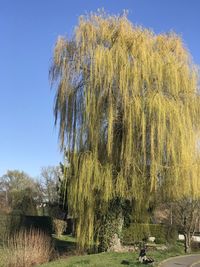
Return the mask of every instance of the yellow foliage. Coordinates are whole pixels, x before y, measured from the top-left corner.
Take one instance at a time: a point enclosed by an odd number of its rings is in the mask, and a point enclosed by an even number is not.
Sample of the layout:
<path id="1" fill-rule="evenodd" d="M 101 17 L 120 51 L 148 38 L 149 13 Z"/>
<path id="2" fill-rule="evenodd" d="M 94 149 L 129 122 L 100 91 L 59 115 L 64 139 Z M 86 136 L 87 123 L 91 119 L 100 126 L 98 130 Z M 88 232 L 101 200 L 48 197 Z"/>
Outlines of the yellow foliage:
<path id="1" fill-rule="evenodd" d="M 116 197 L 121 197 L 141 203 L 145 200 L 147 206 L 152 196 L 160 189 L 164 197 L 176 198 L 190 194 L 199 197 L 199 149 L 198 145 L 200 109 L 198 87 L 198 72 L 190 57 L 189 53 L 184 46 L 180 37 L 173 33 L 155 35 L 151 30 L 132 25 L 125 16 L 110 16 L 103 13 L 81 17 L 72 40 L 59 38 L 55 47 L 53 66 L 51 70 L 52 80 L 58 83 L 55 106 L 55 118 L 59 120 L 61 147 L 66 147 L 70 154 L 70 175 L 67 183 L 68 201 L 70 212 L 73 216 L 78 217 L 77 235 L 81 245 L 92 243 L 95 218 L 95 210 L 102 205 L 106 206 L 110 200 Z"/>

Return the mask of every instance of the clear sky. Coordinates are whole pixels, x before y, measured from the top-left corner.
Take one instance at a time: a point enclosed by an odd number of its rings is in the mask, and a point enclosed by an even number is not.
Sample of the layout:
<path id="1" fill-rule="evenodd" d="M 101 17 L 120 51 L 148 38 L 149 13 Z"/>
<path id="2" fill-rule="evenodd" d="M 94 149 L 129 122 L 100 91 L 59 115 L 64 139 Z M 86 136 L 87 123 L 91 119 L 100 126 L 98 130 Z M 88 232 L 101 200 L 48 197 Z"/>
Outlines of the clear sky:
<path id="1" fill-rule="evenodd" d="M 62 155 L 59 151 L 58 138 L 58 132 L 54 125 L 53 109 L 54 91 L 50 89 L 48 74 L 54 45 L 58 35 L 71 35 L 74 27 L 77 24 L 79 15 L 102 8 L 113 14 L 120 13 L 125 9 L 129 10 L 129 18 L 133 23 L 153 29 L 157 33 L 173 30 L 181 35 L 185 43 L 192 55 L 195 63 L 200 64 L 200 0 L 79 0 L 75 0 L 71 1 L 63 0 L 0 0 L 0 34 L 1 38 L 0 51 L 0 177 L 8 169 L 16 169 L 23 170 L 35 177 L 39 175 L 41 166 L 56 165 L 62 160 Z"/>

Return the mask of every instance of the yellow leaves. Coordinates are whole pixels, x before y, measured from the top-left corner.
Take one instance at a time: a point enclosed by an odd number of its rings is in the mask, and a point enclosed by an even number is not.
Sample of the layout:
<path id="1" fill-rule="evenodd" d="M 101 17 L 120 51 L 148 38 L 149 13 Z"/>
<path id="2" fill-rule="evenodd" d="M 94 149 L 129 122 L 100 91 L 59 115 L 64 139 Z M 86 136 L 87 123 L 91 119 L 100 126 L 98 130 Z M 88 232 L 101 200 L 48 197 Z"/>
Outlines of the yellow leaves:
<path id="1" fill-rule="evenodd" d="M 113 124 L 114 118 L 113 105 L 111 101 L 109 108 L 108 115 L 108 129 L 107 142 L 107 146 L 108 156 L 110 156 L 112 152 L 113 140 L 113 127 L 114 125 Z"/>
<path id="2" fill-rule="evenodd" d="M 54 64 L 58 66 L 62 63 L 63 57 L 62 57 L 64 49 L 65 49 L 66 45 L 66 40 L 61 36 L 59 36 L 57 40 L 56 45 L 54 51 Z"/>
<path id="3" fill-rule="evenodd" d="M 60 121 L 60 130 L 63 146 L 68 143 L 68 149 L 80 156 L 70 158 L 73 168 L 72 177 L 68 182 L 68 201 L 74 215 L 79 216 L 78 235 L 82 243 L 91 241 L 96 207 L 97 203 L 103 203 L 109 205 L 110 200 L 116 197 L 127 198 L 141 204 L 145 194 L 148 201 L 158 190 L 162 190 L 164 195 L 170 197 L 180 197 L 181 193 L 199 195 L 200 191 L 199 176 L 197 144 L 200 119 L 200 103 L 197 95 L 198 79 L 198 74 L 189 54 L 179 37 L 173 33 L 157 35 L 147 29 L 133 26 L 126 17 L 111 16 L 104 14 L 92 14 L 86 17 L 82 17 L 71 41 L 59 38 L 54 51 L 54 65 L 52 69 L 52 78 L 58 82 L 58 88 L 56 98 L 55 113 Z M 89 224 L 88 235 L 85 231 Z"/>

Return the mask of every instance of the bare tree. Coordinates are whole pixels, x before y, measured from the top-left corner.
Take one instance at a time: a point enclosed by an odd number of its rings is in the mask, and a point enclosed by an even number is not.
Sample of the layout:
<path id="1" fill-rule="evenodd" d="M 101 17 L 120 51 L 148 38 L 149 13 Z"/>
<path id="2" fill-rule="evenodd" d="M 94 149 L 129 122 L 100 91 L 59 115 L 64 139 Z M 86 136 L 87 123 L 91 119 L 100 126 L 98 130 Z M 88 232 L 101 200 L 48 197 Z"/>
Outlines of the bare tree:
<path id="1" fill-rule="evenodd" d="M 200 203 L 199 199 L 195 199 L 187 197 L 185 197 L 170 204 L 172 212 L 170 216 L 170 220 L 172 220 L 173 225 L 176 225 L 178 229 L 184 236 L 184 241 L 185 253 L 189 253 L 191 250 L 191 245 L 192 237 L 197 229 L 198 224 L 200 220 Z"/>
<path id="2" fill-rule="evenodd" d="M 60 170 L 59 172 L 59 167 L 51 166 L 47 166 L 49 167 L 43 167 L 41 170 L 41 181 L 45 198 L 47 202 L 51 204 L 56 203 L 59 201 L 58 186 L 59 180 L 59 176 Z"/>
<path id="3" fill-rule="evenodd" d="M 42 167 L 40 176 L 39 187 L 41 192 L 43 205 L 44 205 L 46 206 L 46 210 L 50 216 L 62 218 L 64 215 L 59 213 L 61 213 L 60 206 L 60 187 L 59 189 L 60 184 L 60 180 L 61 172 L 60 167 L 56 166 L 48 166 L 43 168 Z"/>

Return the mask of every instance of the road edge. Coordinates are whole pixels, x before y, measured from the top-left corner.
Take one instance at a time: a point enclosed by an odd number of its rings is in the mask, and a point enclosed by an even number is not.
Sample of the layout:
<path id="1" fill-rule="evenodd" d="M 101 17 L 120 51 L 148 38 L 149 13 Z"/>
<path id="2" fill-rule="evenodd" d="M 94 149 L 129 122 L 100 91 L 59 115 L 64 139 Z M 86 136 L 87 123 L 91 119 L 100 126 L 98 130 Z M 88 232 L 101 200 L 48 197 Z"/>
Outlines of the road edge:
<path id="1" fill-rule="evenodd" d="M 175 256 L 168 258 L 164 260 L 157 265 L 157 267 L 162 267 L 162 264 L 172 259 L 177 258 L 188 257 L 198 255 L 200 255 L 199 253 L 195 253 L 193 254 L 185 255 Z M 194 266 L 192 265 L 199 263 L 200 261 L 196 261 L 198 262 L 192 263 L 193 264 L 189 266 L 192 267 Z"/>

